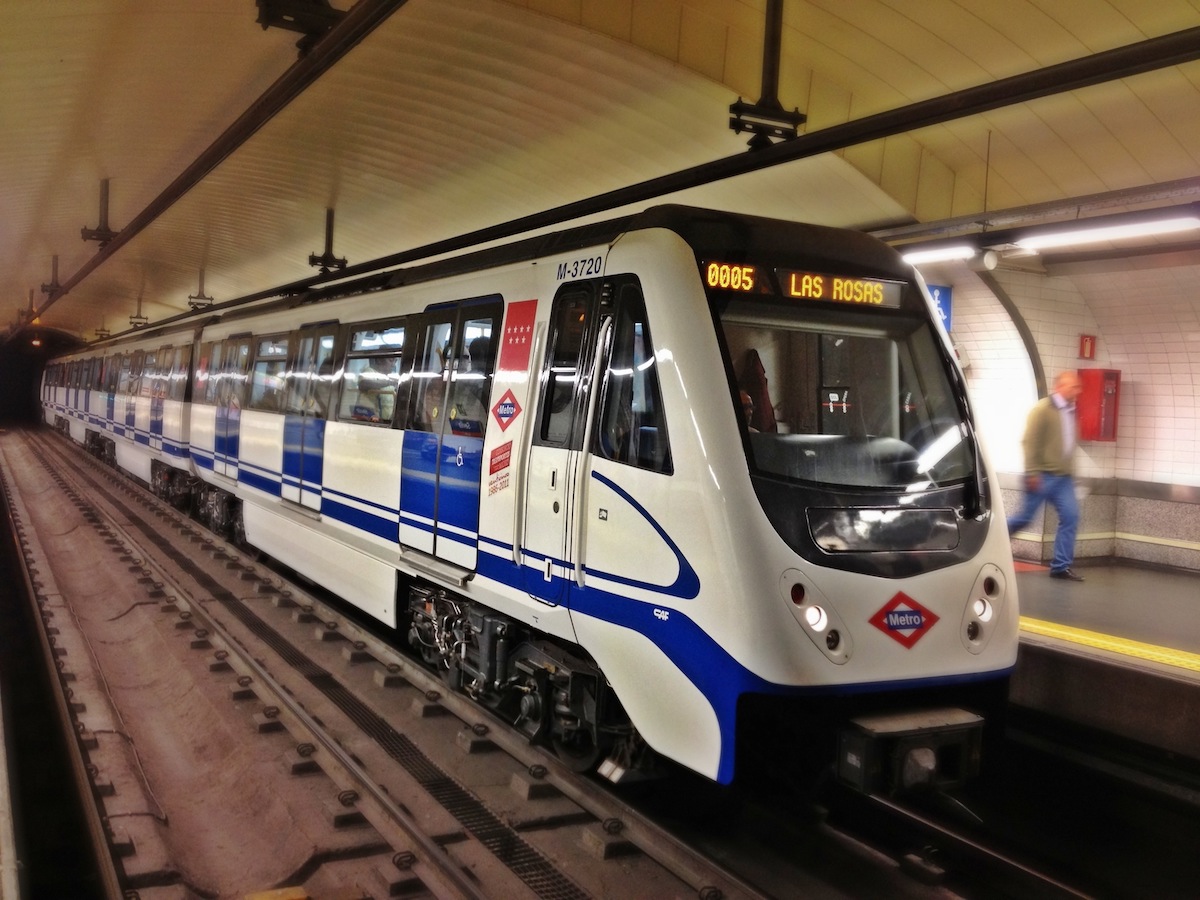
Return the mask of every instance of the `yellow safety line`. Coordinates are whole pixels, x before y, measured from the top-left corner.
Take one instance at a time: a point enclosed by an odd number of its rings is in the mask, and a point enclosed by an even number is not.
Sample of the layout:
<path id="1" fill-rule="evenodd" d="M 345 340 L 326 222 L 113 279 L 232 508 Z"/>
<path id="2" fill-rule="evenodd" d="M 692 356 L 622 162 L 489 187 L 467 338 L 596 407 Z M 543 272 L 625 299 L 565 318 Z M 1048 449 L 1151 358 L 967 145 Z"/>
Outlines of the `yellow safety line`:
<path id="1" fill-rule="evenodd" d="M 1128 639 L 1021 616 L 1020 621 L 1021 630 L 1028 633 L 1059 639 L 1144 660 L 1181 668 L 1200 673 L 1200 654 L 1153 645 Z"/>

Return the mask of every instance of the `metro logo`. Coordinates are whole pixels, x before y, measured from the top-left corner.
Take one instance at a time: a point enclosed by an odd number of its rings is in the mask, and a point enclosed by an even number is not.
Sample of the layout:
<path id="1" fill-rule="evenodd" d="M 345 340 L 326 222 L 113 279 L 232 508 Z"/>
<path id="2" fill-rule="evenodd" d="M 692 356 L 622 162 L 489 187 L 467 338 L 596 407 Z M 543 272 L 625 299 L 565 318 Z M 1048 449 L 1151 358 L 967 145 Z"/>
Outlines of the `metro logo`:
<path id="1" fill-rule="evenodd" d="M 906 648 L 911 648 L 936 624 L 940 617 L 929 610 L 903 592 L 898 592 L 880 609 L 869 619 L 870 623 Z"/>
<path id="2" fill-rule="evenodd" d="M 503 432 L 522 411 L 512 391 L 508 390 L 493 407 L 491 411 Z"/>

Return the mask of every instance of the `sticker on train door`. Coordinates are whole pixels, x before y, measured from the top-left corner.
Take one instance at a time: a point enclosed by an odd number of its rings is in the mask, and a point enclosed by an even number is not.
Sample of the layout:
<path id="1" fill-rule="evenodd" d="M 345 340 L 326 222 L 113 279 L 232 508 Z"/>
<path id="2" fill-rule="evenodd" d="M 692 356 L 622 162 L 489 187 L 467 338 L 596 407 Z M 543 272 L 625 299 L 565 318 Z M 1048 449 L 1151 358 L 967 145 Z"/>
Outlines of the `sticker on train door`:
<path id="1" fill-rule="evenodd" d="M 508 380 L 525 374 L 528 371 L 538 300 L 533 299 L 510 303 L 504 325 L 502 342 L 497 363 L 498 374 L 503 379 Z"/>
<path id="2" fill-rule="evenodd" d="M 502 431 L 507 430 L 508 426 L 515 420 L 522 410 L 512 390 L 507 390 L 505 393 L 491 410 L 492 414 Z"/>

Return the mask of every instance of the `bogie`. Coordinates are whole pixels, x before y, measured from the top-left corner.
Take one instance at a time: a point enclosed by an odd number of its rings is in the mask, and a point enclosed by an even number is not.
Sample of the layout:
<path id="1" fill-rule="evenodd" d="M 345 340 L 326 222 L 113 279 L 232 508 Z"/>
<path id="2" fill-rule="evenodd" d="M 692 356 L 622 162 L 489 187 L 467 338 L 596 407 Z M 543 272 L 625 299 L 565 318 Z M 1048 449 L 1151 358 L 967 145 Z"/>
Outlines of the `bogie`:
<path id="1" fill-rule="evenodd" d="M 453 689 L 462 691 L 503 717 L 535 743 L 552 746 L 565 764 L 576 771 L 589 771 L 617 746 L 633 739 L 634 731 L 623 709 L 595 663 L 535 632 L 519 622 L 472 601 L 429 586 L 414 586 L 409 593 L 408 643 L 428 665 L 436 669 Z"/>

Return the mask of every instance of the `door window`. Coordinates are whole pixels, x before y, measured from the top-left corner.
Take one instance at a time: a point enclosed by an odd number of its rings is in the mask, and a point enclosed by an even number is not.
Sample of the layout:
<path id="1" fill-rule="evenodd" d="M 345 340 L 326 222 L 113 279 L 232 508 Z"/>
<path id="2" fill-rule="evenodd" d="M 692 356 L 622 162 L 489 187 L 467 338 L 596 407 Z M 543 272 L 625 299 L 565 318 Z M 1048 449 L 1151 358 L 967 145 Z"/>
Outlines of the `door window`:
<path id="1" fill-rule="evenodd" d="M 286 335 L 261 338 L 256 342 L 255 357 L 251 379 L 250 408 L 274 412 L 282 411 L 286 392 L 285 381 L 288 350 L 288 339 Z"/>
<path id="2" fill-rule="evenodd" d="M 288 374 L 287 412 L 312 417 L 325 418 L 328 412 L 336 376 L 334 358 L 335 335 L 332 329 L 322 333 L 311 331 L 301 333 L 297 356 L 293 369 Z"/>
<path id="3" fill-rule="evenodd" d="M 453 323 L 448 320 L 431 323 L 426 328 L 423 344 L 413 372 L 412 390 L 406 427 L 411 430 L 440 434 L 446 410 L 446 393 L 452 350 L 451 342 Z"/>
<path id="4" fill-rule="evenodd" d="M 616 287 L 616 312 L 608 366 L 605 373 L 600 415 L 593 452 L 602 457 L 644 469 L 669 474 L 673 471 L 656 361 L 642 294 L 637 284 L 627 282 Z"/>
<path id="5" fill-rule="evenodd" d="M 543 389 L 541 393 L 541 408 L 535 440 L 539 445 L 578 449 L 582 441 L 584 372 L 590 347 L 595 303 L 595 291 L 590 283 L 568 287 L 558 296 L 552 316 L 549 344 L 549 359 L 543 374 Z"/>

